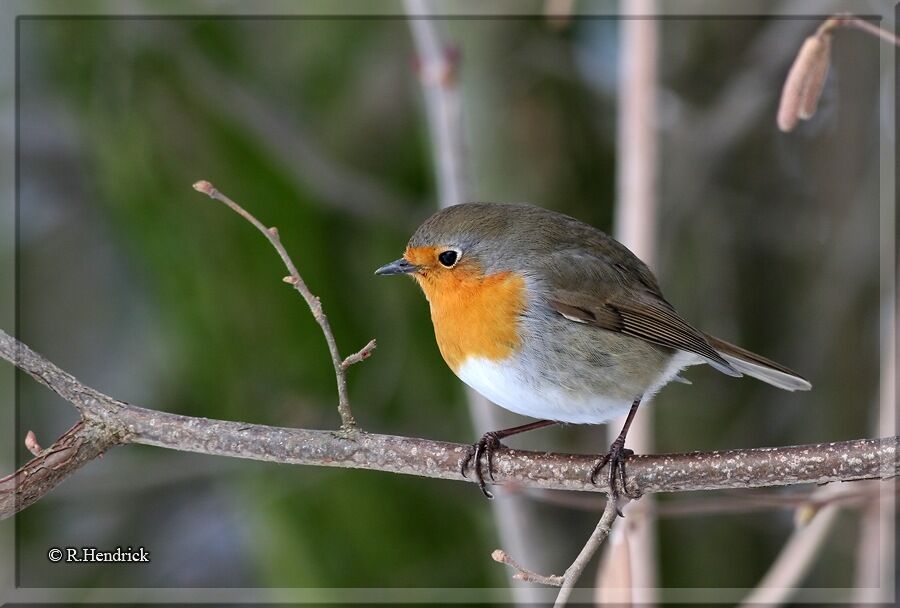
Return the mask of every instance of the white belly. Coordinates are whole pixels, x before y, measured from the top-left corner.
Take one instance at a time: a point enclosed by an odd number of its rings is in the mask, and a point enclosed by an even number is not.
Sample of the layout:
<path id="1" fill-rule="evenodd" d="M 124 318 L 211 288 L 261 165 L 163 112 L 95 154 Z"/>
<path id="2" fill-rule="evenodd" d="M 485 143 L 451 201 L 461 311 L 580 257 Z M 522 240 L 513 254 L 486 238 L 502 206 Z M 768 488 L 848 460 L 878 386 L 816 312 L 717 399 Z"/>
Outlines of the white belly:
<path id="1" fill-rule="evenodd" d="M 456 373 L 461 380 L 494 403 L 517 414 L 539 419 L 545 419 L 578 424 L 602 424 L 627 413 L 637 395 L 628 398 L 614 397 L 595 394 L 577 394 L 546 382 L 526 382 L 510 363 L 500 363 L 481 358 L 468 358 Z M 670 363 L 653 384 L 647 387 L 643 394 L 643 403 L 647 402 L 659 389 L 675 377 L 683 367 L 699 362 L 695 355 L 679 352 L 672 359 Z"/>

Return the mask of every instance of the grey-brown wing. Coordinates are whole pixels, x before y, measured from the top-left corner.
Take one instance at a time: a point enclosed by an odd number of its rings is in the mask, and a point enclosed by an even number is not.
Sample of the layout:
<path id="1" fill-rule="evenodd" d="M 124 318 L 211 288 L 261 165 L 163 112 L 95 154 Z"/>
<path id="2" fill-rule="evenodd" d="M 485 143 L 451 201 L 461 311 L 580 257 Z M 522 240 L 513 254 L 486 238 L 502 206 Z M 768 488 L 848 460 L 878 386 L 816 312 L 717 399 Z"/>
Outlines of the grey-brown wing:
<path id="1" fill-rule="evenodd" d="M 550 296 L 549 303 L 552 308 L 569 320 L 613 331 L 666 347 L 694 353 L 702 357 L 716 369 L 730 376 L 742 376 L 708 342 L 705 335 L 683 320 L 668 303 L 650 294 L 644 294 L 626 289 L 620 289 L 612 296 L 596 296 L 574 291 L 557 290 Z"/>

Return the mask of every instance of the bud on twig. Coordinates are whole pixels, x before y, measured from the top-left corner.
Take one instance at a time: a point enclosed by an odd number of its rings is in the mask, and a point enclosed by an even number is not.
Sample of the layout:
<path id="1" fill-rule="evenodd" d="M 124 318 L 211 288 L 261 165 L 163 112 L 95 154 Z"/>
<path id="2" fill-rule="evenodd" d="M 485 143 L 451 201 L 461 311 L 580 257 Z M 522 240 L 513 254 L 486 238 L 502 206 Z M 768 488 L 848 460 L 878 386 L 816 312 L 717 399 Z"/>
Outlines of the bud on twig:
<path id="1" fill-rule="evenodd" d="M 800 119 L 807 120 L 814 115 L 830 67 L 831 49 L 831 34 L 827 31 L 820 31 L 815 35 L 807 38 L 800 50 L 790 70 L 783 89 L 777 117 L 778 127 L 785 132 L 791 131 Z"/>
<path id="2" fill-rule="evenodd" d="M 193 184 L 193 188 L 197 191 L 205 194 L 212 197 L 215 190 L 213 186 L 210 182 L 205 180 L 201 180 Z"/>
<path id="3" fill-rule="evenodd" d="M 896 46 L 900 46 L 900 38 L 870 22 L 850 14 L 837 14 L 825 20 L 819 27 L 814 35 L 806 39 L 789 71 L 782 93 L 777 118 L 778 127 L 785 132 L 791 131 L 799 121 L 811 118 L 815 113 L 830 66 L 831 56 L 831 33 L 839 27 L 851 27 L 868 33 Z"/>
<path id="4" fill-rule="evenodd" d="M 38 456 L 42 450 L 42 448 L 38 442 L 35 433 L 31 430 L 29 430 L 26 435 L 24 443 L 26 447 L 34 456 Z"/>

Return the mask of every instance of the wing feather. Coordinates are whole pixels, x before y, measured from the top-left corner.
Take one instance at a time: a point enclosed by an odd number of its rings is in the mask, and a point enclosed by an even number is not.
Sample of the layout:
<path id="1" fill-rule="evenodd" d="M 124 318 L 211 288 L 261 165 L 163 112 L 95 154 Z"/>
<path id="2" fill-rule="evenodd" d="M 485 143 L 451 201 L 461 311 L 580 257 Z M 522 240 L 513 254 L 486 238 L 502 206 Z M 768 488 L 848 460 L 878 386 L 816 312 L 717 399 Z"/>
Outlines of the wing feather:
<path id="1" fill-rule="evenodd" d="M 716 369 L 728 375 L 738 377 L 742 375 L 709 344 L 705 335 L 686 322 L 664 301 L 654 301 L 639 294 L 618 295 L 611 298 L 595 298 L 572 292 L 558 291 L 550 300 L 550 305 L 560 314 L 570 320 L 602 328 L 670 348 L 694 353 L 702 357 Z"/>

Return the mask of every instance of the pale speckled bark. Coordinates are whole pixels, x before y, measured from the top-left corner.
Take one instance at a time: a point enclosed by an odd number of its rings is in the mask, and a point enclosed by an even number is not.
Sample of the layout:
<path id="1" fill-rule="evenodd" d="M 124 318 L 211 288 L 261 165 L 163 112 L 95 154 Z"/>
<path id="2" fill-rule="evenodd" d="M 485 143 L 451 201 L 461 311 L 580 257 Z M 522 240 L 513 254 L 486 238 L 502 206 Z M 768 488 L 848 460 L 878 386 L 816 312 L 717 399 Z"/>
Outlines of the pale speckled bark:
<path id="1" fill-rule="evenodd" d="M 20 468 L 13 474 L 0 478 L 0 519 L 3 519 L 33 504 L 81 466 L 100 456 L 108 449 L 119 443 L 117 436 L 106 427 L 80 421 L 53 444 Z"/>
<path id="2" fill-rule="evenodd" d="M 0 520 L 35 502 L 78 468 L 112 446 L 124 443 L 138 443 L 191 452 L 284 463 L 367 469 L 460 481 L 459 462 L 470 446 L 425 439 L 340 431 L 292 429 L 191 417 L 145 409 L 118 401 L 86 386 L 0 330 L 0 355 L 70 402 L 81 412 L 84 420 L 14 474 L 0 480 Z M 627 461 L 628 492 L 635 497 L 644 493 L 772 486 L 887 477 L 896 475 L 898 436 L 815 445 L 652 456 L 633 456 Z M 606 492 L 606 486 L 593 486 L 587 479 L 596 456 L 533 452 L 501 448 L 495 455 L 496 482 L 528 487 Z"/>

